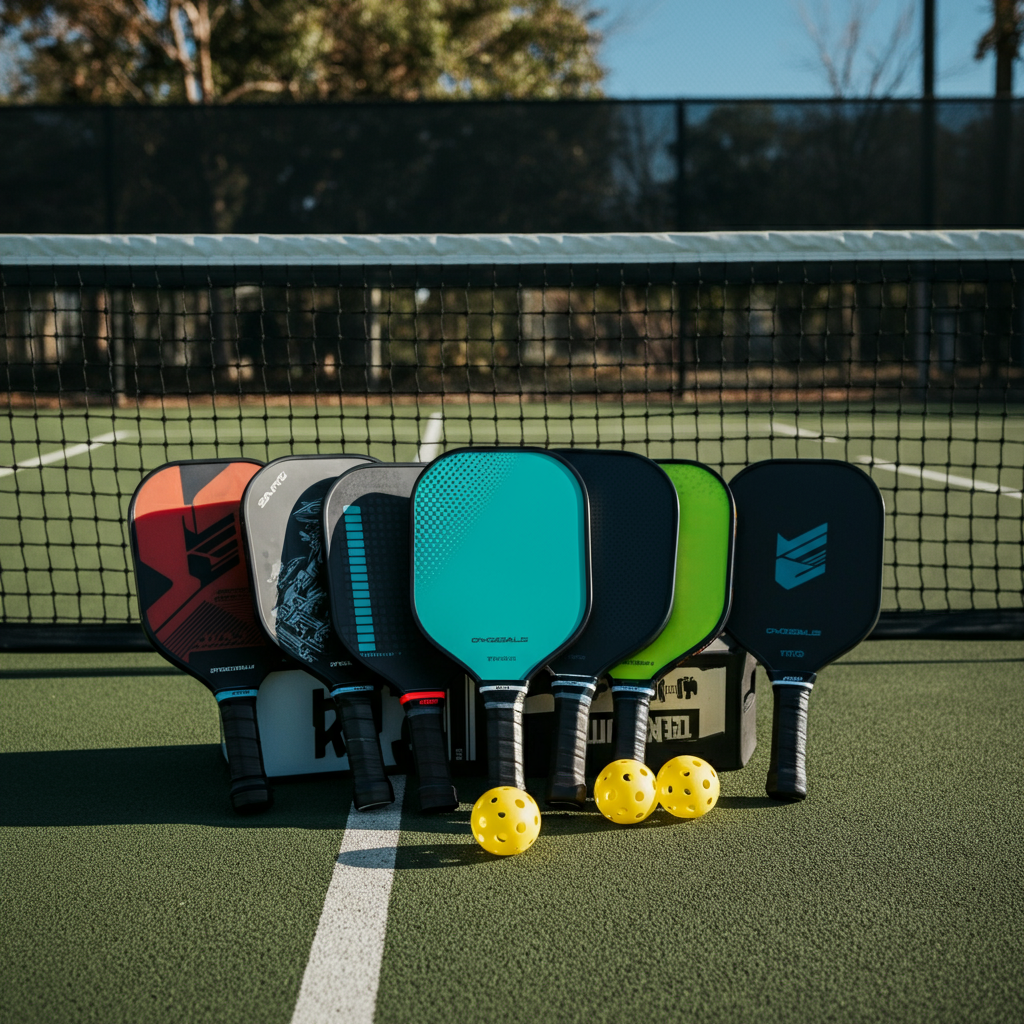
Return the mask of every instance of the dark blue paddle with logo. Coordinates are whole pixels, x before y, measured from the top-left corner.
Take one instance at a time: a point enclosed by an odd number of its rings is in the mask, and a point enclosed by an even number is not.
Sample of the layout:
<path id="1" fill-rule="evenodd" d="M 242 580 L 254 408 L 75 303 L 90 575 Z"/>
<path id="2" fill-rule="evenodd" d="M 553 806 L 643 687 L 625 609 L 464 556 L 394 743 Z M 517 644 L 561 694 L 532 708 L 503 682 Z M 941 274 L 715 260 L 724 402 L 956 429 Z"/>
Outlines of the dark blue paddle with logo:
<path id="1" fill-rule="evenodd" d="M 250 561 L 253 593 L 259 621 L 268 637 L 327 687 L 337 709 L 354 785 L 353 803 L 358 811 L 393 802 L 393 790 L 385 772 L 370 695 L 384 681 L 353 659 L 331 628 L 321 509 L 327 491 L 340 474 L 356 466 L 377 461 L 365 456 L 290 456 L 275 460 L 256 473 L 246 488 L 240 508 Z"/>
<path id="2" fill-rule="evenodd" d="M 591 605 L 589 511 L 586 491 L 580 476 L 566 460 L 541 448 L 462 449 L 448 452 L 430 464 L 418 479 L 412 498 L 413 547 L 412 568 L 412 606 L 419 626 L 430 640 L 476 679 L 485 703 L 490 784 L 525 788 L 521 718 L 530 677 L 572 643 L 586 625 Z"/>
<path id="3" fill-rule="evenodd" d="M 868 636 L 877 621 L 881 606 L 884 528 L 884 506 L 878 487 L 862 470 L 842 461 L 781 459 L 756 463 L 741 472 L 729 483 L 738 509 L 733 602 L 726 630 L 763 665 L 773 685 L 774 705 L 771 756 L 766 792 L 775 799 L 794 801 L 806 798 L 806 737 L 809 696 L 819 671 Z"/>

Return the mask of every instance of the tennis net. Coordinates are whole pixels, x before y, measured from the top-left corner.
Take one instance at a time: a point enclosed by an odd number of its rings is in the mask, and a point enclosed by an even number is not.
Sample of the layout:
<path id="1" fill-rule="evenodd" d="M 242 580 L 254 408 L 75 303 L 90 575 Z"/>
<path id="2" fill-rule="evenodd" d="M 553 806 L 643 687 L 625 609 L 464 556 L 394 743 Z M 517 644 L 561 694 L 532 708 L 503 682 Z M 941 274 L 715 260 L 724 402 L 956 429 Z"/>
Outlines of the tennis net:
<path id="1" fill-rule="evenodd" d="M 838 458 L 862 467 L 881 487 L 888 512 L 883 618 L 877 635 L 1024 636 L 1024 231 L 427 236 L 0 236 L 0 367 L 6 379 L 0 441 L 0 646 L 129 646 L 141 638 L 125 524 L 126 504 L 143 473 L 173 459 L 239 456 L 268 460 L 288 453 L 363 452 L 388 461 L 426 460 L 453 446 L 498 444 L 629 448 L 655 458 L 696 458 L 730 477 L 752 462 L 771 457 Z"/>

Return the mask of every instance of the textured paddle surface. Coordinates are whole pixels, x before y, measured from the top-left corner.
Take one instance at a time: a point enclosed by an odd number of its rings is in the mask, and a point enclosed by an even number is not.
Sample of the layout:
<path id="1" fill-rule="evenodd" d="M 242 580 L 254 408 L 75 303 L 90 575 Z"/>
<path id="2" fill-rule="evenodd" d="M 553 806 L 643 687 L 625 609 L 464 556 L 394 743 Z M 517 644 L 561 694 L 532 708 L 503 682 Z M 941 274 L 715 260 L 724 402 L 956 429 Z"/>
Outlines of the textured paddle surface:
<path id="1" fill-rule="evenodd" d="M 475 449 L 450 453 L 433 462 L 420 477 L 413 496 L 413 604 L 421 629 L 442 649 L 467 668 L 478 680 L 524 680 L 574 639 L 586 621 L 590 609 L 588 511 L 586 495 L 578 477 L 563 461 L 545 451 L 529 449 Z"/>
<path id="2" fill-rule="evenodd" d="M 586 485 L 590 510 L 591 557 L 594 600 L 586 627 L 569 648 L 548 664 L 555 673 L 586 673 L 599 677 L 614 663 L 646 644 L 659 634 L 672 611 L 680 503 L 671 479 L 658 464 L 642 456 L 623 451 L 570 449 L 557 452 L 577 470 Z"/>

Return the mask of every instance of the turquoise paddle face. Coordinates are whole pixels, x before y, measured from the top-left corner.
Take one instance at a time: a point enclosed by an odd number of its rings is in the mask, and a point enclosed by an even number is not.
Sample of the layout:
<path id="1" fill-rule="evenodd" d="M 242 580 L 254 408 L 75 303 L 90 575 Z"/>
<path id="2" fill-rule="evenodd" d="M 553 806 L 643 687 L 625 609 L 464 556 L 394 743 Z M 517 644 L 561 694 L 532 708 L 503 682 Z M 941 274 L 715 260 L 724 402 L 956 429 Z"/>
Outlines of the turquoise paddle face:
<path id="1" fill-rule="evenodd" d="M 421 628 L 434 643 L 464 665 L 478 680 L 525 680 L 584 629 L 590 608 L 588 507 L 585 491 L 573 469 L 558 457 L 539 449 L 476 449 L 451 452 L 432 463 L 418 480 L 412 501 L 413 535 L 412 605 Z"/>

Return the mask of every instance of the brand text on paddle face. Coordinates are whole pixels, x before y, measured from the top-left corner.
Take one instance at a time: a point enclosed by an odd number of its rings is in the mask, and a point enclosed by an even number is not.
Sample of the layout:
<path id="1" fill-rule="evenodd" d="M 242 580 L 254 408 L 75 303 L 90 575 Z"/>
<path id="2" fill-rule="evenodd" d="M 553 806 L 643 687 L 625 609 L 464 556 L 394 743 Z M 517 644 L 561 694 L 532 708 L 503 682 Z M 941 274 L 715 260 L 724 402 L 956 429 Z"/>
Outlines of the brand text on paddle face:
<path id="1" fill-rule="evenodd" d="M 264 492 L 263 496 L 259 499 L 258 504 L 261 509 L 267 504 L 278 488 L 287 478 L 287 473 L 282 471 L 275 480 L 268 491 Z"/>

